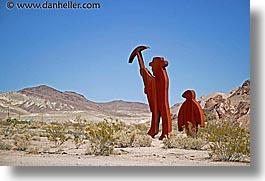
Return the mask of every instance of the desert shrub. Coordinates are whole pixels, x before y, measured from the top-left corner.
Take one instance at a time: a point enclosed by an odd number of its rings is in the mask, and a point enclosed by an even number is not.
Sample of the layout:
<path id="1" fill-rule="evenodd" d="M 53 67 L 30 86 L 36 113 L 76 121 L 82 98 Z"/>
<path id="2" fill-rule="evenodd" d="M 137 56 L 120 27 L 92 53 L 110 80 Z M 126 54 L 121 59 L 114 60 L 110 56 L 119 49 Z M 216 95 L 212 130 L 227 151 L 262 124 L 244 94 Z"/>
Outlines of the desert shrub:
<path id="1" fill-rule="evenodd" d="M 168 137 L 163 140 L 164 148 L 168 149 L 169 148 L 176 148 L 187 149 L 198 150 L 202 149 L 202 147 L 206 144 L 204 140 L 202 138 L 198 138 L 196 139 L 192 137 L 188 136 L 187 136 L 176 131 L 172 131 L 169 135 Z"/>
<path id="2" fill-rule="evenodd" d="M 123 130 L 120 130 L 114 133 L 114 137 L 115 143 L 114 143 L 116 147 L 123 148 L 132 146 L 131 145 L 131 138 L 129 137 L 129 133 L 127 131 Z"/>
<path id="3" fill-rule="evenodd" d="M 119 125 L 119 129 L 115 129 L 118 131 L 114 131 L 114 143 L 116 147 L 124 147 L 122 148 L 129 147 L 150 147 L 152 142 L 152 140 L 150 136 L 146 134 L 148 127 L 144 124 L 137 124 L 127 125 L 123 123 L 120 123 Z"/>
<path id="4" fill-rule="evenodd" d="M 139 130 L 136 130 L 132 132 L 129 137 L 130 139 L 130 146 L 133 147 L 150 147 L 152 142 L 152 138 L 149 135 L 141 133 Z"/>
<path id="5" fill-rule="evenodd" d="M 47 125 L 45 129 L 46 129 L 48 140 L 54 143 L 55 148 L 56 147 L 60 146 L 64 143 L 69 139 L 66 134 L 67 134 L 67 129 L 65 125 L 63 124 L 62 124 L 55 122 L 50 123 L 52 124 Z"/>
<path id="6" fill-rule="evenodd" d="M 103 121 L 98 123 L 92 124 L 88 127 L 87 128 L 87 135 L 89 142 L 86 150 L 86 154 L 93 155 L 100 155 L 107 156 L 113 153 L 114 147 L 114 131 L 111 123 L 107 121 Z"/>
<path id="7" fill-rule="evenodd" d="M 73 135 L 74 143 L 76 147 L 76 149 L 81 148 L 79 147 L 86 143 L 85 142 L 84 140 L 86 139 L 85 132 L 86 134 L 85 129 L 88 124 L 89 123 L 85 120 L 80 118 L 82 117 L 78 116 L 74 121 L 74 122 L 69 125 L 70 127 L 71 125 L 72 129 L 69 133 Z"/>
<path id="8" fill-rule="evenodd" d="M 174 139 L 178 136 L 179 132 L 175 130 L 173 130 L 168 136 L 168 137 L 163 139 L 164 148 L 168 149 L 169 148 L 176 148 L 177 146 L 177 139 Z"/>
<path id="9" fill-rule="evenodd" d="M 202 136 L 203 134 L 209 143 L 211 150 L 210 154 L 209 154 L 214 160 L 225 161 L 243 161 L 245 157 L 250 157 L 250 131 L 244 129 L 240 127 L 238 123 L 230 121 L 220 120 L 216 121 L 209 121 L 205 129 L 202 130 Z"/>
<path id="10" fill-rule="evenodd" d="M 241 128 L 237 122 L 235 122 L 224 120 L 217 120 L 213 121 L 208 121 L 205 128 L 199 128 L 197 134 L 194 129 L 190 129 L 191 127 L 187 130 L 190 134 L 190 137 L 175 131 L 169 134 L 169 137 L 163 140 L 164 146 L 166 148 L 173 148 L 196 149 L 201 149 L 206 144 L 210 146 L 209 156 L 215 160 L 224 161 L 244 161 L 246 157 L 250 157 L 250 134 L 249 130 Z"/>
<path id="11" fill-rule="evenodd" d="M 85 145 L 85 140 L 84 142 L 85 136 L 84 135 L 75 133 L 74 136 L 74 141 L 76 148 L 77 149 L 79 149 L 84 143 Z"/>
<path id="12" fill-rule="evenodd" d="M 115 134 L 115 138 L 114 142 L 115 146 L 120 148 L 131 147 L 150 147 L 152 142 L 152 138 L 148 135 L 146 134 L 138 133 L 140 132 L 136 130 L 130 133 L 123 131 L 121 131 Z"/>
<path id="13" fill-rule="evenodd" d="M 1 128 L 0 134 L 7 138 L 11 138 L 14 134 L 15 132 L 15 128 L 14 124 L 9 120 L 11 119 L 5 119 L 7 120 L 2 120 L 0 126 L 1 124 L 0 128 Z"/>
<path id="14" fill-rule="evenodd" d="M 182 130 L 185 130 L 186 135 L 193 138 L 197 138 L 199 135 L 198 134 L 198 130 L 201 128 L 197 127 L 199 128 L 194 128 L 192 123 L 189 121 L 188 120 L 188 125 L 187 129 L 184 124 L 182 127 Z"/>
<path id="15" fill-rule="evenodd" d="M 17 119 L 9 118 L 7 118 L 6 121 L 7 122 L 11 124 L 16 124 L 17 123 Z"/>
<path id="16" fill-rule="evenodd" d="M 204 140 L 200 138 L 195 139 L 191 137 L 177 137 L 177 141 L 178 145 L 179 148 L 196 150 L 201 150 L 202 148 L 205 144 Z"/>
<path id="17" fill-rule="evenodd" d="M 104 122 L 95 123 L 91 123 L 86 125 L 86 136 L 89 142 L 86 150 L 86 154 L 95 155 L 108 155 L 113 153 L 115 147 L 146 147 L 151 146 L 152 141 L 151 137 L 146 134 L 147 130 L 147 126 L 143 124 L 126 125 L 126 124 L 118 121 L 112 122 L 106 120 L 102 121 Z"/>
<path id="18" fill-rule="evenodd" d="M 14 145 L 15 145 L 17 150 L 20 151 L 26 151 L 31 144 L 30 139 L 30 135 L 28 134 L 17 134 L 15 135 L 14 136 Z"/>
<path id="19" fill-rule="evenodd" d="M 16 119 L 12 119 L 10 118 L 6 120 L 4 120 L 2 121 L 1 128 L 1 134 L 8 138 L 10 138 L 16 134 L 26 134 L 28 132 L 29 126 L 31 123 L 26 122 L 22 122 Z"/>
<path id="20" fill-rule="evenodd" d="M 9 126 L 14 123 L 11 122 L 11 119 L 4 119 L 0 121 L 0 123 L 1 127 L 5 126 Z"/>
<path id="21" fill-rule="evenodd" d="M 13 125 L 7 126 L 1 129 L 3 130 L 1 132 L 3 133 L 1 134 L 8 138 L 11 138 L 15 133 L 14 126 Z"/>
<path id="22" fill-rule="evenodd" d="M 117 120 L 116 119 L 114 123 L 112 120 L 111 125 L 114 132 L 118 132 L 122 130 L 128 131 L 129 128 L 128 125 L 123 122 Z M 107 122 L 109 121 L 105 119 L 104 121 L 108 121 Z"/>
<path id="23" fill-rule="evenodd" d="M 0 150 L 11 150 L 12 149 L 12 145 L 4 142 L 5 141 L 0 141 Z"/>
<path id="24" fill-rule="evenodd" d="M 138 123 L 140 124 L 135 124 L 131 125 L 131 129 L 133 130 L 137 130 L 141 132 L 142 133 L 147 133 L 149 128 L 146 124 L 142 123 Z"/>
<path id="25" fill-rule="evenodd" d="M 14 130 L 13 128 L 14 133 L 19 134 L 26 134 L 28 131 L 28 125 L 23 123 L 19 123 L 14 125 Z"/>
<path id="26" fill-rule="evenodd" d="M 48 133 L 46 131 L 47 128 L 43 130 L 39 130 L 39 136 L 42 137 L 48 137 Z"/>

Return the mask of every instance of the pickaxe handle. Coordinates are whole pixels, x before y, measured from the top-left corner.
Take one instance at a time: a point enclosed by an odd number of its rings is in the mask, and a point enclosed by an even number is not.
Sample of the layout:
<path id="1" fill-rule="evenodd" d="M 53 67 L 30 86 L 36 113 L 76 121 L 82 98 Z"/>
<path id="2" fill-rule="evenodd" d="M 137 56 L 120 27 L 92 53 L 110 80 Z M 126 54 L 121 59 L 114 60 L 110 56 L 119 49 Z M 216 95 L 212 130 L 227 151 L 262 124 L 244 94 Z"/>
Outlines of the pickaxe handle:
<path id="1" fill-rule="evenodd" d="M 142 53 L 141 52 L 137 52 L 137 56 L 140 68 L 141 69 L 145 68 L 144 61 L 143 60 Z"/>

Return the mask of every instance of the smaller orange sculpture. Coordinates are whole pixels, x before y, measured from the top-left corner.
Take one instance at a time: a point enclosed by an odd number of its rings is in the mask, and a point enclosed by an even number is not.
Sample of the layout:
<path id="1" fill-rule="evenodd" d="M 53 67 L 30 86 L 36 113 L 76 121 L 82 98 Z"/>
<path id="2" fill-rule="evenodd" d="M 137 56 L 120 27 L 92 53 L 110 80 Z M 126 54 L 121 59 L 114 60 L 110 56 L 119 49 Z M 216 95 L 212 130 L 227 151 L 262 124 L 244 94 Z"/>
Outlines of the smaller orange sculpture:
<path id="1" fill-rule="evenodd" d="M 189 129 L 189 122 L 192 124 L 192 128 L 196 130 L 196 134 L 197 132 L 199 123 L 201 128 L 205 126 L 204 118 L 204 114 L 201 106 L 196 100 L 196 94 L 194 90 L 186 90 L 182 95 L 182 97 L 187 98 L 180 108 L 178 115 L 178 130 L 181 131 L 183 130 L 183 126 L 185 126 L 186 131 L 187 135 L 192 136 L 193 136 Z"/>

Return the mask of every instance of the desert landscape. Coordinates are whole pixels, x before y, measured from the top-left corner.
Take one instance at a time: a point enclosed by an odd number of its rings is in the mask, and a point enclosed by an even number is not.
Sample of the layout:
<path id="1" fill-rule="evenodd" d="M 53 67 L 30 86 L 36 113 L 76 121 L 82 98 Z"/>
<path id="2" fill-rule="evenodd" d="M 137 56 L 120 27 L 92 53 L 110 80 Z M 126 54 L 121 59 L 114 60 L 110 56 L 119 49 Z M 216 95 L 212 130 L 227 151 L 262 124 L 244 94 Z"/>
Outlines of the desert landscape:
<path id="1" fill-rule="evenodd" d="M 128 102 L 120 100 L 103 103 L 98 103 L 90 101 L 78 93 L 66 91 L 62 92 L 44 85 L 24 89 L 14 92 L 8 92 L 0 93 L 0 117 L 1 123 L 0 138 L 0 165 L 17 166 L 139 166 L 250 166 L 250 80 L 245 80 L 243 84 L 227 93 L 215 93 L 197 98 L 201 105 L 205 116 L 206 128 L 200 129 L 196 137 L 187 137 L 185 133 L 177 131 L 177 114 L 182 103 L 177 103 L 171 107 L 171 114 L 173 130 L 169 137 L 162 141 L 158 140 L 159 134 L 153 139 L 145 133 L 149 130 L 151 113 L 147 104 L 136 102 Z"/>

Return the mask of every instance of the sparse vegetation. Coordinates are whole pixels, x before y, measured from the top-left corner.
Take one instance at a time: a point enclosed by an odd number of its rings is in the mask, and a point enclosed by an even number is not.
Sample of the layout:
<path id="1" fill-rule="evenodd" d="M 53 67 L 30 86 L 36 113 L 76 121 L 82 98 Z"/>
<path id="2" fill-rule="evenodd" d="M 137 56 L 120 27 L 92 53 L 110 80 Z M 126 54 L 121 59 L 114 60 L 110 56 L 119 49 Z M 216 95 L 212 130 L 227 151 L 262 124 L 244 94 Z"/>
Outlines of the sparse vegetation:
<path id="1" fill-rule="evenodd" d="M 147 147 L 151 146 L 152 140 L 150 136 L 146 135 L 147 130 L 147 126 L 143 124 L 139 124 L 127 125 L 123 123 L 116 120 L 116 122 L 110 122 L 107 120 L 97 123 L 91 123 L 87 128 L 87 135 L 89 142 L 87 149 L 86 154 L 103 155 L 108 155 L 113 153 L 115 147 L 123 147 L 121 148 L 130 147 Z"/>
<path id="2" fill-rule="evenodd" d="M 38 154 L 46 151 L 53 147 L 57 148 L 64 144 L 68 140 L 74 144 L 76 149 L 80 149 L 82 145 L 86 145 L 82 149 L 86 148 L 84 153 L 90 155 L 100 155 L 107 156 L 114 153 L 115 148 L 138 147 L 150 147 L 152 142 L 152 138 L 146 134 L 150 125 L 144 124 L 133 124 L 129 125 L 119 121 L 109 120 L 106 119 L 101 122 L 90 122 L 78 117 L 74 121 L 61 123 L 55 122 L 48 123 L 32 122 L 28 123 L 19 121 L 12 119 L 1 121 L 0 134 L 2 140 L 0 142 L 0 150 L 11 150 L 26 151 L 33 154 Z M 218 120 L 212 121 L 208 120 L 205 128 L 199 128 L 197 134 L 194 129 L 190 128 L 188 132 L 193 133 L 192 136 L 186 136 L 186 132 L 178 132 L 176 125 L 168 137 L 163 140 L 164 148 L 168 149 L 173 148 L 198 150 L 205 149 L 204 146 L 208 149 L 210 158 L 217 161 L 240 161 L 240 162 L 249 160 L 250 154 L 250 131 L 242 128 L 235 122 L 224 120 Z M 45 144 L 39 144 L 43 140 L 47 140 Z M 54 146 L 50 146 L 48 141 L 52 142 Z"/>
<path id="3" fill-rule="evenodd" d="M 14 145 L 16 146 L 16 150 L 21 151 L 26 151 L 31 144 L 30 140 L 28 139 L 30 139 L 30 135 L 28 134 L 17 134 L 15 135 L 14 136 Z"/>
<path id="4" fill-rule="evenodd" d="M 209 121 L 206 128 L 202 130 L 202 134 L 206 139 L 209 143 L 211 148 L 211 152 L 209 153 L 210 157 L 214 159 L 214 160 L 223 161 L 244 161 L 246 157 L 250 157 L 250 131 L 245 129 L 241 128 L 237 122 L 228 121 L 220 120 L 216 120 L 214 121 Z"/>
<path id="5" fill-rule="evenodd" d="M 84 144 L 85 144 L 85 141 L 84 141 L 86 138 L 85 133 L 85 129 L 88 124 L 86 120 L 80 118 L 82 117 L 78 116 L 74 121 L 73 123 L 68 123 L 69 126 L 71 126 L 72 130 L 68 131 L 73 135 L 74 142 L 77 150 L 79 148 Z"/>
<path id="6" fill-rule="evenodd" d="M 90 125 L 91 126 L 87 127 L 87 131 L 89 143 L 86 152 L 86 154 L 100 155 L 107 156 L 113 153 L 114 147 L 114 129 L 112 128 L 112 124 L 106 121 L 105 121 L 94 124 L 90 124 Z"/>
<path id="7" fill-rule="evenodd" d="M 66 126 L 64 124 L 55 122 L 53 122 L 48 125 L 47 126 L 45 129 L 47 133 L 48 139 L 52 142 L 53 142 L 55 147 L 56 147 L 60 146 L 69 139 L 66 134 L 67 132 Z"/>
<path id="8" fill-rule="evenodd" d="M 4 120 L 0 122 L 1 124 L 1 132 L 0 130 L 1 135 L 2 135 L 8 139 L 12 137 L 14 135 L 15 131 L 15 125 L 11 119 L 8 119 Z"/>
<path id="9" fill-rule="evenodd" d="M 5 141 L 0 141 L 0 150 L 11 150 L 12 149 L 12 145 L 4 142 Z"/>
<path id="10" fill-rule="evenodd" d="M 137 130 L 133 131 L 130 135 L 130 146 L 133 147 L 150 147 L 152 142 L 152 138 L 148 135 L 146 133 L 144 134 L 140 132 L 138 131 L 140 130 Z"/>
<path id="11" fill-rule="evenodd" d="M 199 150 L 203 148 L 207 143 L 210 147 L 209 155 L 213 160 L 220 161 L 245 161 L 245 157 L 246 158 L 250 157 L 250 134 L 249 130 L 244 129 L 240 127 L 238 123 L 226 120 L 215 120 L 213 121 L 208 121 L 205 128 L 199 128 L 197 134 L 194 129 L 189 128 L 189 132 L 192 133 L 191 136 L 186 136 L 186 134 L 179 132 L 175 130 L 169 135 L 169 137 L 163 140 L 164 148 L 173 148 L 192 149 Z"/>
<path id="12" fill-rule="evenodd" d="M 202 138 L 198 138 L 196 139 L 190 136 L 186 136 L 185 134 L 180 133 L 177 131 L 171 131 L 173 132 L 169 134 L 168 138 L 167 138 L 163 140 L 164 148 L 168 149 L 169 148 L 173 148 L 188 149 L 197 150 L 201 150 L 204 145 L 206 144 L 204 140 Z"/>
<path id="13" fill-rule="evenodd" d="M 118 147 L 124 147 L 122 148 L 129 147 L 150 147 L 152 142 L 152 140 L 150 136 L 146 134 L 148 129 L 148 127 L 144 124 L 134 124 L 129 126 L 123 123 L 116 123 L 116 128 L 119 127 L 119 129 L 114 129 L 116 130 L 114 134 L 115 136 L 115 146 Z"/>
<path id="14" fill-rule="evenodd" d="M 78 116 L 75 120 L 62 123 L 55 122 L 45 123 L 36 121 L 30 122 L 21 122 L 14 119 L 9 119 L 1 122 L 0 134 L 8 140 L 15 140 L 11 143 L 15 146 L 5 144 L 5 142 L 1 142 L 2 149 L 7 150 L 13 147 L 17 150 L 37 154 L 42 151 L 42 146 L 31 145 L 33 143 L 40 142 L 42 138 L 46 138 L 53 143 L 52 148 L 59 148 L 67 141 L 71 139 L 74 144 L 76 149 L 79 149 L 82 145 L 86 144 L 86 154 L 99 155 L 108 155 L 113 154 L 114 148 L 137 147 L 146 147 L 151 146 L 152 138 L 146 134 L 148 126 L 144 124 L 135 124 L 129 125 L 117 120 L 116 121 L 110 118 L 98 123 L 89 122 Z"/>

